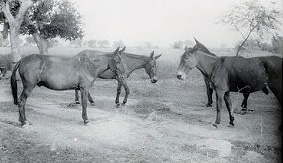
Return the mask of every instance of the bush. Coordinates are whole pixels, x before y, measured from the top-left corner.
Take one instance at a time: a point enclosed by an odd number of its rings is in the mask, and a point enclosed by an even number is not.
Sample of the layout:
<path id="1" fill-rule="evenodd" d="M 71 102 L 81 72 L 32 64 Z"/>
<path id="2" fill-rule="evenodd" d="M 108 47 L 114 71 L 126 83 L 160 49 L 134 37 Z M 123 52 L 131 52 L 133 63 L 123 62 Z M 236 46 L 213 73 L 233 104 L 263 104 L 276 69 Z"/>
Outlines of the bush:
<path id="1" fill-rule="evenodd" d="M 11 70 L 12 66 L 12 61 L 11 54 L 7 54 L 5 55 L 0 55 L 0 68 L 2 68 L 3 70 L 3 68 L 7 70 Z"/>

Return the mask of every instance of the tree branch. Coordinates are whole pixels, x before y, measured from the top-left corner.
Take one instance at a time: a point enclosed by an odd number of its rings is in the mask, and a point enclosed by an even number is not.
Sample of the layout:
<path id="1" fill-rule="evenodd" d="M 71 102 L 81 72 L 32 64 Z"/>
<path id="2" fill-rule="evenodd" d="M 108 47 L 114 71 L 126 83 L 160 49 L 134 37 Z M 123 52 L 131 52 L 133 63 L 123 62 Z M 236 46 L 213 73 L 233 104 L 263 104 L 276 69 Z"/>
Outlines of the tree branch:
<path id="1" fill-rule="evenodd" d="M 15 21 L 15 19 L 11 13 L 10 10 L 10 5 L 8 0 L 5 2 L 3 0 L 2 4 L 3 6 L 3 10 L 4 14 L 8 21 L 9 22 L 11 23 Z"/>
<path id="2" fill-rule="evenodd" d="M 23 16 L 26 12 L 28 9 L 33 3 L 31 0 L 20 0 L 21 4 L 18 14 L 16 16 L 16 21 L 17 21 L 21 24 L 24 18 L 24 16 Z"/>

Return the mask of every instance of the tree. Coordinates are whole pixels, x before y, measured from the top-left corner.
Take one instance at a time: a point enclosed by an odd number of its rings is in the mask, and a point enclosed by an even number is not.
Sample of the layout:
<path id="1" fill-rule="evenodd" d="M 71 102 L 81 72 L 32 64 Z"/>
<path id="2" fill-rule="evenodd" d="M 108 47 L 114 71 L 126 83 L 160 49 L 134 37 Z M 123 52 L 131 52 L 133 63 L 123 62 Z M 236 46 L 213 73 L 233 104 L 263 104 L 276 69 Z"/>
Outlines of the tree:
<path id="1" fill-rule="evenodd" d="M 75 39 L 77 40 L 72 40 L 70 41 L 70 45 L 73 47 L 82 47 L 83 45 L 83 40 L 79 39 Z"/>
<path id="2" fill-rule="evenodd" d="M 242 3 L 238 5 L 235 5 L 233 9 L 227 12 L 219 22 L 226 24 L 232 25 L 234 29 L 235 30 L 242 36 L 243 40 L 240 44 L 237 49 L 236 55 L 238 56 L 240 51 L 246 42 L 254 32 L 257 36 L 261 38 L 266 37 L 271 37 L 275 35 L 278 35 L 277 32 L 281 23 L 280 22 L 279 20 L 280 16 L 280 11 L 272 6 L 274 6 L 275 2 L 270 3 L 271 6 L 266 7 L 256 0 L 252 0 L 254 1 L 247 1 Z"/>
<path id="3" fill-rule="evenodd" d="M 5 18 L 5 22 L 6 20 L 7 21 L 10 29 L 10 33 L 11 49 L 12 53 L 11 58 L 12 58 L 12 62 L 17 62 L 20 58 L 20 51 L 19 47 L 20 41 L 19 36 L 20 32 L 20 28 L 22 23 L 24 19 L 24 16 L 27 11 L 34 2 L 31 0 L 4 0 L 2 1 L 1 2 L 1 6 L 3 13 L 2 18 L 1 16 L 1 21 L 4 21 L 3 18 L 4 16 Z"/>
<path id="4" fill-rule="evenodd" d="M 31 45 L 35 44 L 35 42 L 33 38 L 34 37 L 29 36 L 25 38 L 25 42 L 29 45 Z"/>
<path id="5" fill-rule="evenodd" d="M 184 46 L 193 47 L 195 43 L 193 41 L 189 40 L 186 40 L 183 42 Z"/>
<path id="6" fill-rule="evenodd" d="M 98 44 L 100 48 L 102 48 L 109 47 L 110 43 L 108 40 L 98 40 L 97 44 Z"/>
<path id="7" fill-rule="evenodd" d="M 97 41 L 95 40 L 89 40 L 84 42 L 84 46 L 92 48 L 95 48 L 96 46 Z"/>
<path id="8" fill-rule="evenodd" d="M 124 47 L 125 45 L 123 41 L 121 40 L 117 41 L 114 41 L 113 46 L 116 47 Z"/>
<path id="9" fill-rule="evenodd" d="M 175 41 L 173 44 L 173 49 L 181 49 L 183 46 L 184 42 L 182 41 Z"/>
<path id="10" fill-rule="evenodd" d="M 53 39 L 58 36 L 64 39 L 69 40 L 81 39 L 83 36 L 81 25 L 81 16 L 74 7 L 72 3 L 66 0 L 62 0 L 58 1 L 54 0 L 44 0 L 43 2 L 32 6 L 27 14 L 26 13 L 25 20 L 21 28 L 21 34 L 27 34 L 32 35 L 39 49 L 40 54 L 48 54 L 48 49 L 52 43 Z"/>

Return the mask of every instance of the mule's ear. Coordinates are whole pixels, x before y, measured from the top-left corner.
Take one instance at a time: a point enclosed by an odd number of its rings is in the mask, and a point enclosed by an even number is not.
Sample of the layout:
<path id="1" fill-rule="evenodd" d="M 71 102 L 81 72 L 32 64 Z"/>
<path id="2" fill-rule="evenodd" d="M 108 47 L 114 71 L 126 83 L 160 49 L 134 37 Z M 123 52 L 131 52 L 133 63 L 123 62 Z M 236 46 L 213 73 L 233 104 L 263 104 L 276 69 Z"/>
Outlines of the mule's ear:
<path id="1" fill-rule="evenodd" d="M 156 59 L 158 59 L 162 54 L 161 52 L 160 54 L 154 57 Z"/>
<path id="2" fill-rule="evenodd" d="M 187 45 L 186 45 L 184 49 L 186 51 L 189 49 Z"/>
<path id="3" fill-rule="evenodd" d="M 198 44 L 202 44 L 197 40 L 194 36 L 194 39 L 197 45 Z"/>
<path id="4" fill-rule="evenodd" d="M 122 53 L 125 51 L 126 47 L 125 45 L 119 52 Z"/>
<path id="5" fill-rule="evenodd" d="M 116 56 L 118 54 L 119 50 L 120 47 L 117 47 L 114 52 L 113 51 L 112 57 Z"/>
<path id="6" fill-rule="evenodd" d="M 154 52 L 153 50 L 150 54 L 150 58 L 153 58 L 154 54 Z"/>

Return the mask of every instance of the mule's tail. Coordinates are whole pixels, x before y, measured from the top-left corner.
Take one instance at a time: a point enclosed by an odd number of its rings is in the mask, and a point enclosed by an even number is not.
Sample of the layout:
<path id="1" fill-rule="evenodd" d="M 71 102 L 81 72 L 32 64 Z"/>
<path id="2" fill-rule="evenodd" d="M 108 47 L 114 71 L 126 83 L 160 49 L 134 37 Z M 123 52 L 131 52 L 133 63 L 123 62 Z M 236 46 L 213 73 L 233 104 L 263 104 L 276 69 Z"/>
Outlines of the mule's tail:
<path id="1" fill-rule="evenodd" d="M 18 61 L 13 70 L 11 77 L 11 82 L 10 80 L 11 84 L 12 93 L 13 97 L 15 106 L 16 105 L 18 104 L 17 88 L 17 85 L 16 74 L 18 67 L 19 69 L 20 61 Z"/>

